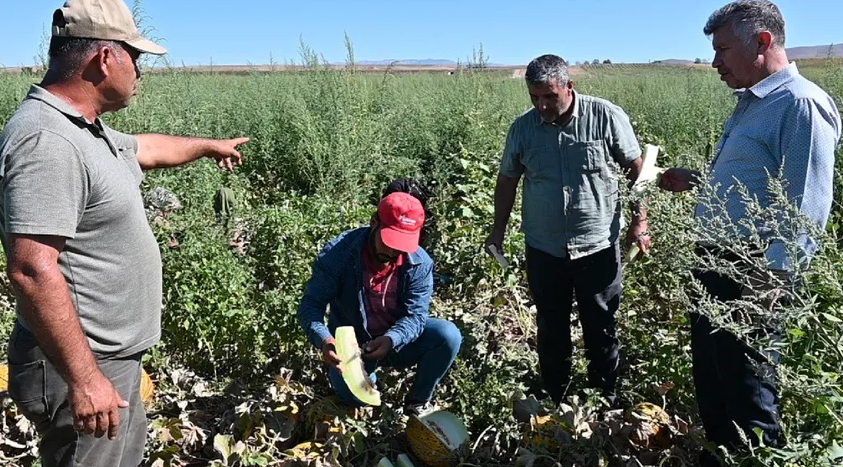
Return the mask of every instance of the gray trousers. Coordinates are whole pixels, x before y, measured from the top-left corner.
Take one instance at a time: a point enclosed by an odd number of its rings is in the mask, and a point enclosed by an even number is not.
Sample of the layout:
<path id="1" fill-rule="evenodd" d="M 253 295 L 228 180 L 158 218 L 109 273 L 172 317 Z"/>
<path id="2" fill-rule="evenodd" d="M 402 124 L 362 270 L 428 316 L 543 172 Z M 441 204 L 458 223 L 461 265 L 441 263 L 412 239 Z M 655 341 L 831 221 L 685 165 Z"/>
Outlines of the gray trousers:
<path id="1" fill-rule="evenodd" d="M 147 431 L 145 410 L 139 394 L 141 375 L 141 354 L 119 359 L 99 359 L 98 364 L 102 372 L 113 384 L 123 399 L 129 402 L 129 407 L 120 409 L 120 421 L 118 437 L 113 442 L 105 435 L 100 438 L 75 431 L 69 407 L 67 385 L 38 346 L 33 335 L 17 324 L 12 333 L 9 343 L 9 394 L 21 411 L 36 427 L 41 436 L 40 451 L 42 467 L 138 467 L 142 462 Z"/>

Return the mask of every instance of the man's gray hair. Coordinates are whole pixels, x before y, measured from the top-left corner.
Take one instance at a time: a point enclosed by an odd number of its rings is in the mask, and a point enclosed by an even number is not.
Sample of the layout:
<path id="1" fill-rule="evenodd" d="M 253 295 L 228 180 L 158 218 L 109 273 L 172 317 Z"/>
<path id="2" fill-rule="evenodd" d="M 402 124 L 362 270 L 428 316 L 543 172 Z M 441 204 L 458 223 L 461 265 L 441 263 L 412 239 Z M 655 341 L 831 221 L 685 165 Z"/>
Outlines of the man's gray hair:
<path id="1" fill-rule="evenodd" d="M 751 45 L 756 39 L 758 34 L 764 31 L 770 32 L 773 37 L 773 48 L 783 49 L 785 45 L 785 23 L 779 8 L 772 2 L 765 0 L 740 0 L 728 4 L 714 12 L 708 20 L 704 28 L 704 35 L 711 36 L 717 30 L 726 25 L 731 25 L 735 33 L 747 45 Z"/>
<path id="2" fill-rule="evenodd" d="M 87 64 L 87 59 L 102 47 L 110 47 L 115 50 L 122 46 L 117 42 L 93 39 L 58 37 L 52 37 L 49 49 L 49 69 L 59 81 L 67 81 L 77 73 Z M 119 60 L 119 54 L 115 54 L 115 58 Z"/>
<path id="3" fill-rule="evenodd" d="M 532 60 L 528 65 L 525 75 L 525 79 L 528 85 L 541 85 L 553 82 L 560 85 L 567 84 L 570 80 L 567 63 L 561 57 L 550 54 L 546 54 Z"/>

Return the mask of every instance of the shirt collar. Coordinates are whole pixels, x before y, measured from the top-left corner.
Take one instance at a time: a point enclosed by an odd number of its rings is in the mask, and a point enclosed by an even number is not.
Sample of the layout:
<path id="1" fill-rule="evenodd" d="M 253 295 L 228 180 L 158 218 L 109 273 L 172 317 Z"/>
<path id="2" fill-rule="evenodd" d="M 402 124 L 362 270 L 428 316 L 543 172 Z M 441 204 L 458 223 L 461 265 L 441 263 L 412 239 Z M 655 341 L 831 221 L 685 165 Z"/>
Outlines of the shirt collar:
<path id="1" fill-rule="evenodd" d="M 786 67 L 774 73 L 747 90 L 760 99 L 763 99 L 771 93 L 781 87 L 791 82 L 800 75 L 795 61 Z M 746 89 L 740 91 L 738 95 L 742 95 Z"/>
<path id="2" fill-rule="evenodd" d="M 40 101 L 50 106 L 69 117 L 69 118 L 79 120 L 89 125 L 94 125 L 99 127 L 99 118 L 96 119 L 95 123 L 91 122 L 85 117 L 75 108 L 68 103 L 39 85 L 32 85 L 26 99 L 32 99 Z"/>

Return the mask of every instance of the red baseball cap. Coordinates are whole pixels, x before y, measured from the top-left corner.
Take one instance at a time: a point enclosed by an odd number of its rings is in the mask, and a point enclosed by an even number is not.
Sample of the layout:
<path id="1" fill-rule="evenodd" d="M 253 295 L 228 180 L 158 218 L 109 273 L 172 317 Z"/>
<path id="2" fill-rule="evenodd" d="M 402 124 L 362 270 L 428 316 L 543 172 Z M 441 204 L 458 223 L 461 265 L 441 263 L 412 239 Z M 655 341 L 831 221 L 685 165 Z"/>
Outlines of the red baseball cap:
<path id="1" fill-rule="evenodd" d="M 418 250 L 420 233 L 425 220 L 425 215 L 423 207 L 420 201 L 412 195 L 402 192 L 394 192 L 383 198 L 379 203 L 377 212 L 380 221 L 382 242 L 389 248 L 408 253 L 412 253 Z"/>

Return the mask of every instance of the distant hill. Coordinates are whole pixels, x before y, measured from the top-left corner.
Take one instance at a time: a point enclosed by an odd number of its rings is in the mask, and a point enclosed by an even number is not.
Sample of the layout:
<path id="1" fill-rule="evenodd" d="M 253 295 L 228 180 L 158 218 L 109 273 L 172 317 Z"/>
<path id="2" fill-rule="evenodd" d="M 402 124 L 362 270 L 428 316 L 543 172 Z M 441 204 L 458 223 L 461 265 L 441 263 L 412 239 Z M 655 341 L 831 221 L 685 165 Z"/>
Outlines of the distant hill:
<path id="1" fill-rule="evenodd" d="M 368 66 L 386 66 L 392 64 L 410 66 L 456 66 L 456 62 L 451 60 L 437 59 L 386 59 L 388 60 L 366 61 L 358 61 L 356 64 Z"/>
<path id="2" fill-rule="evenodd" d="M 786 48 L 788 58 L 792 60 L 800 59 L 821 58 L 827 58 L 831 49 L 833 57 L 843 57 L 843 44 L 834 44 L 836 45 L 805 46 Z"/>
<path id="3" fill-rule="evenodd" d="M 676 59 L 666 59 L 664 60 L 658 60 L 653 62 L 654 64 L 675 65 L 685 65 L 694 64 L 694 60 Z"/>
<path id="4" fill-rule="evenodd" d="M 365 61 L 355 62 L 359 65 L 366 66 L 387 66 L 391 64 L 405 66 L 425 66 L 448 67 L 456 67 L 458 63 L 456 61 L 444 59 L 389 59 L 385 60 Z M 488 63 L 487 66 L 492 67 L 502 67 L 503 65 L 492 63 Z"/>

